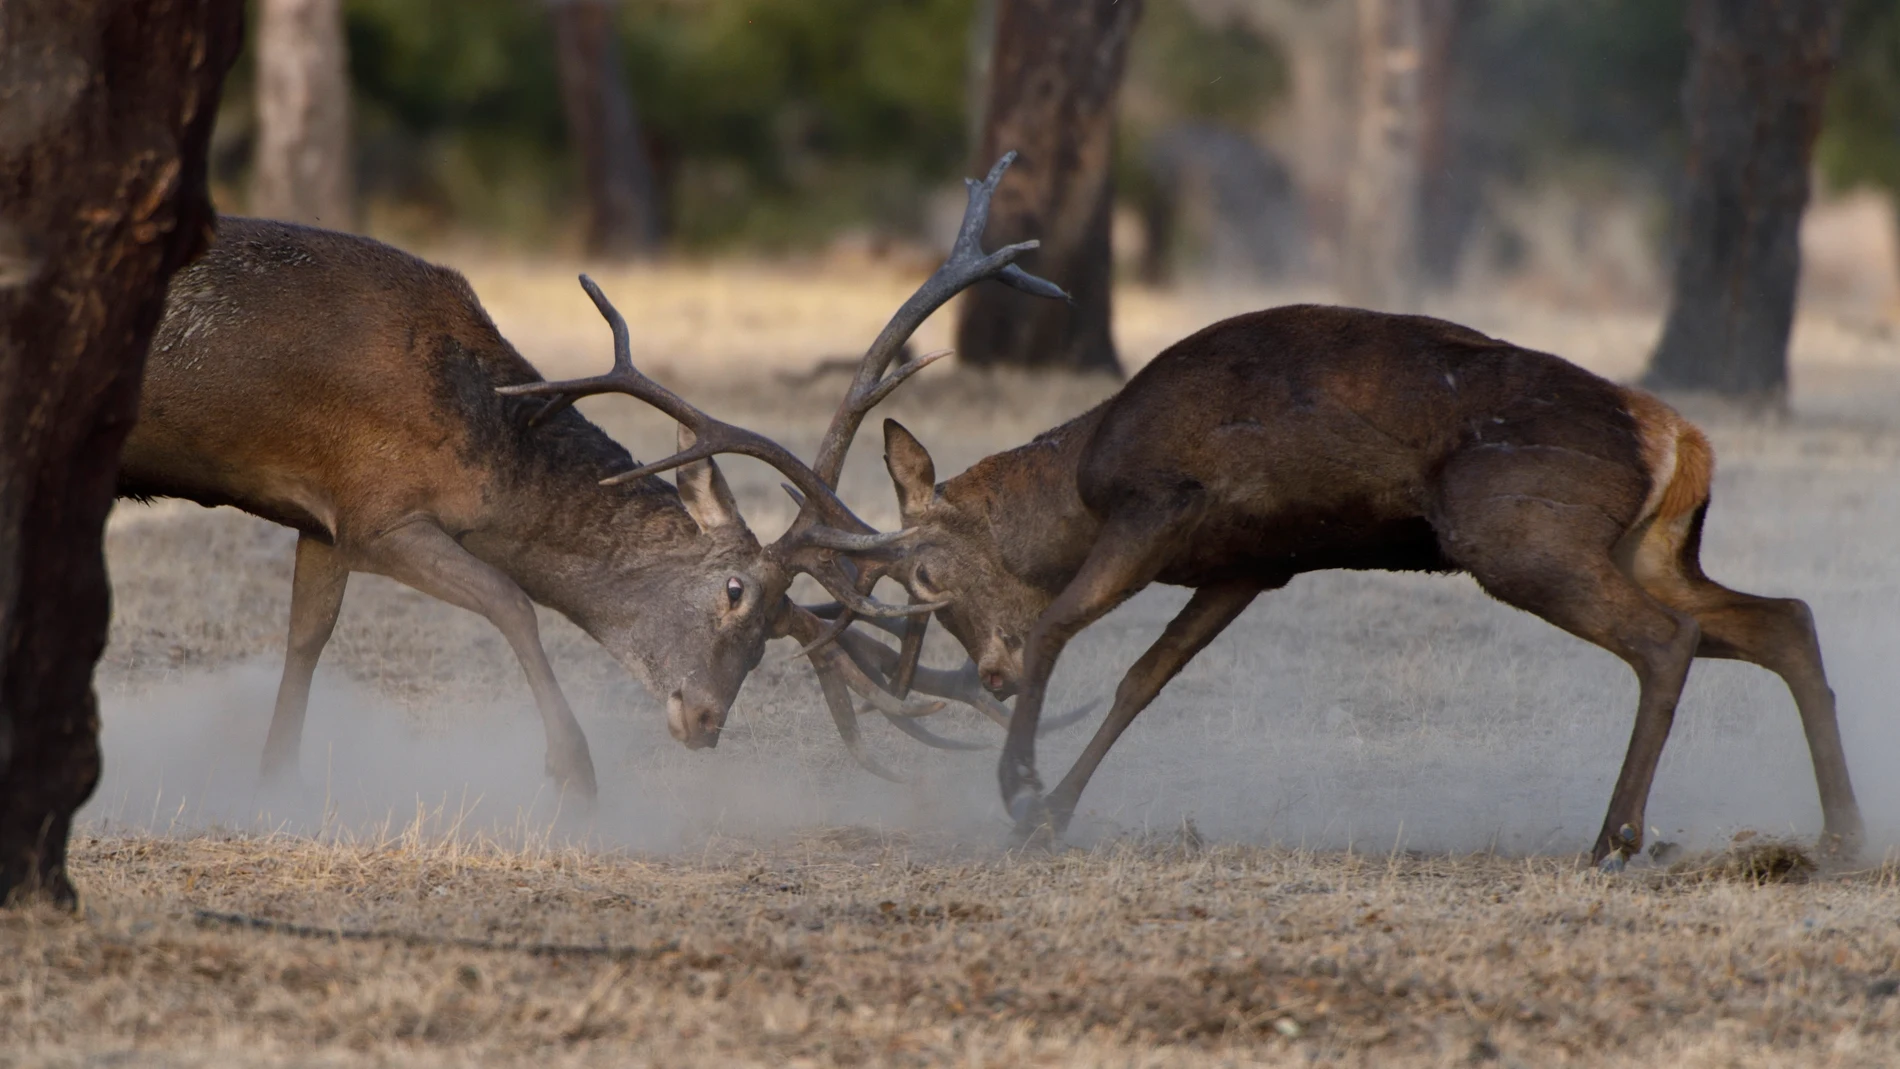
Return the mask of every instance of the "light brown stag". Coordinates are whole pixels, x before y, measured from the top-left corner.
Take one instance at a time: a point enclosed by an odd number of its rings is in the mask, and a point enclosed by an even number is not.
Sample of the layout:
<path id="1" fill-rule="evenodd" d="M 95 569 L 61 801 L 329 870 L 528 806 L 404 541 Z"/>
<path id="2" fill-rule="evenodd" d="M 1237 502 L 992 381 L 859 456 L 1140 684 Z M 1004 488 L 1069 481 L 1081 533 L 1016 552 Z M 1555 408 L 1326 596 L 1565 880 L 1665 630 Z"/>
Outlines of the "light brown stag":
<path id="1" fill-rule="evenodd" d="M 886 454 L 911 549 L 890 571 L 918 600 L 951 602 L 936 614 L 978 662 L 985 685 L 1000 696 L 1020 690 L 998 778 L 1020 834 L 1064 829 L 1089 778 L 1122 731 L 1176 673 L 1255 599 L 1301 573 L 1329 568 L 1470 573 L 1488 593 L 1616 654 L 1633 668 L 1640 685 L 1634 732 L 1592 856 L 1613 869 L 1641 845 L 1649 790 L 1693 657 L 1741 659 L 1775 671 L 1792 691 L 1810 748 L 1829 840 L 1851 851 L 1862 830 L 1811 614 L 1804 602 L 1737 593 L 1706 578 L 1697 559 L 1714 460 L 1704 435 L 1654 396 L 1604 380 L 1565 361 L 1432 318 L 1299 305 L 1245 315 L 1216 324 L 1170 347 L 1104 404 L 1022 447 L 987 458 L 940 486 L 925 448 L 896 422 L 885 422 Z M 1067 775 L 1046 797 L 1034 764 L 1034 738 L 1050 674 L 1067 640 L 1150 583 L 1192 587 L 1195 595 L 1122 680 L 1107 718 Z"/>
<path id="2" fill-rule="evenodd" d="M 785 593 L 797 572 L 810 572 L 854 613 L 875 616 L 929 610 L 885 606 L 859 593 L 847 560 L 889 554 L 902 535 L 874 533 L 831 492 L 850 435 L 828 437 L 819 474 L 769 439 L 736 436 L 649 382 L 640 395 L 682 420 L 682 439 L 744 452 L 778 467 L 804 494 L 797 522 L 778 542 L 762 547 L 742 519 L 726 482 L 702 446 L 671 485 L 647 473 L 601 430 L 568 407 L 577 396 L 619 388 L 631 371 L 627 326 L 593 282 L 581 281 L 614 331 L 616 371 L 599 379 L 550 385 L 499 334 L 460 275 L 368 239 L 273 222 L 226 218 L 211 252 L 176 277 L 152 348 L 138 424 L 126 447 L 118 492 L 135 499 L 168 496 L 237 508 L 299 530 L 286 661 L 263 759 L 267 776 L 294 771 L 313 672 L 336 621 L 350 571 L 377 572 L 490 619 L 507 639 L 525 671 L 545 726 L 548 774 L 587 797 L 596 791 L 589 748 L 541 648 L 533 602 L 553 607 L 585 630 L 666 701 L 669 731 L 689 748 L 716 746 L 730 705 L 769 637 L 788 634 L 804 642 L 846 745 L 865 768 L 889 776 L 860 746 L 852 689 L 910 734 L 934 745 L 963 749 L 912 722 L 942 705 L 902 701 L 836 646 L 818 642 L 827 625 L 792 605 Z M 901 310 L 872 350 L 833 424 L 854 429 L 873 406 L 930 359 L 885 366 L 928 312 L 974 281 L 995 277 L 1038 293 L 1054 289 L 1011 266 L 1033 242 L 984 255 L 972 236 Z M 996 710 L 969 672 L 922 675 L 917 686 Z M 978 236 L 1006 160 L 972 189 L 964 233 Z"/>

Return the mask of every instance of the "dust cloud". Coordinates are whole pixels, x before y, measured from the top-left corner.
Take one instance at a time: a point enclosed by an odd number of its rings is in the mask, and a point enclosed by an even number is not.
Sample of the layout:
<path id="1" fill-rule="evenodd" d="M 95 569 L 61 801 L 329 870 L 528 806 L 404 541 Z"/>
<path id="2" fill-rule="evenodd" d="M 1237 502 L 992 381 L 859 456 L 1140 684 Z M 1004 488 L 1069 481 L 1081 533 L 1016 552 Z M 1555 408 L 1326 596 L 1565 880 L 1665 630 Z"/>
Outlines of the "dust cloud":
<path id="1" fill-rule="evenodd" d="M 995 750 L 960 755 L 923 749 L 871 716 L 864 728 L 876 754 L 913 781 L 890 785 L 860 770 L 845 756 L 808 669 L 781 640 L 742 690 L 718 750 L 689 753 L 665 732 L 661 707 L 578 628 L 544 612 L 543 642 L 592 745 L 602 791 L 596 813 L 565 812 L 542 775 L 543 739 L 524 681 L 506 645 L 487 622 L 375 577 L 353 577 L 336 634 L 320 668 L 303 745 L 301 785 L 260 791 L 255 773 L 271 711 L 287 614 L 292 534 L 233 511 L 180 506 L 130 512 L 108 532 L 116 601 L 113 637 L 100 671 L 107 772 L 82 818 L 92 824 L 181 832 L 213 828 L 369 835 L 415 823 L 510 839 L 568 837 L 640 851 L 693 851 L 720 837 L 773 837 L 816 826 L 862 825 L 982 850 L 1004 848 L 1009 831 L 995 793 Z M 1632 672 L 1611 655 L 1488 598 L 1467 578 L 1333 573 L 1306 576 L 1258 601 L 1127 730 L 1086 791 L 1070 840 L 1083 845 L 1122 835 L 1173 834 L 1189 819 L 1208 840 L 1380 851 L 1570 853 L 1587 849 L 1600 823 L 1631 729 L 1637 688 Z M 1712 578 L 1743 591 L 1806 599 L 1816 618 L 1875 858 L 1900 841 L 1900 720 L 1900 564 L 1892 555 L 1900 519 L 1900 439 L 1885 413 L 1900 409 L 1900 375 L 1887 354 L 1878 364 L 1804 364 L 1803 414 L 1776 426 L 1700 415 L 1720 458 L 1702 560 Z M 1713 846 L 1743 827 L 1787 835 L 1818 832 L 1820 809 L 1798 716 L 1782 682 L 1751 664 L 1696 661 L 1656 782 L 1647 819 L 1663 840 Z M 1083 633 L 1061 659 L 1050 709 L 1111 698 L 1117 681 L 1185 600 L 1186 592 L 1156 587 Z M 899 394 L 894 413 L 923 428 L 944 476 L 1085 406 L 1088 398 L 1062 396 L 1022 415 L 962 421 Z M 846 468 L 844 491 L 876 525 L 896 522 L 876 449 L 859 448 Z M 1038 767 L 1053 786 L 1100 721 L 1102 713 L 1040 742 Z M 772 472 L 729 466 L 742 507 L 756 520 L 784 507 Z M 771 397 L 748 409 L 733 416 L 790 439 L 813 432 Z M 955 708 L 933 719 L 939 732 L 1000 743 L 1000 729 Z M 961 651 L 933 631 L 932 662 L 956 664 Z M 650 441 L 628 439 L 649 452 L 672 436 L 660 420 Z"/>
<path id="2" fill-rule="evenodd" d="M 1594 835 L 1627 739 L 1637 687 L 1621 661 L 1486 599 L 1468 580 L 1333 575 L 1309 577 L 1259 603 L 1180 677 L 1122 739 L 1089 788 L 1069 840 L 1083 845 L 1126 834 L 1169 834 L 1189 820 L 1206 839 L 1369 851 L 1567 853 L 1586 848 Z M 870 718 L 865 723 L 886 761 L 913 777 L 901 786 L 877 780 L 845 761 L 815 691 L 793 672 L 748 684 L 719 749 L 689 753 L 666 734 L 658 704 L 640 697 L 580 711 L 600 771 L 601 799 L 592 813 L 577 812 L 541 776 L 543 738 L 525 690 L 417 714 L 331 672 L 319 673 L 304 738 L 300 783 L 262 787 L 256 774 L 277 680 L 277 662 L 266 658 L 104 697 L 105 777 L 81 819 L 102 827 L 180 833 L 215 829 L 385 838 L 413 827 L 510 843 L 575 839 L 638 851 L 689 852 L 721 837 L 762 838 L 819 826 L 860 825 L 987 849 L 1005 846 L 1007 830 L 994 794 L 994 751 L 964 755 L 922 750 Z M 1819 829 L 1819 808 L 1794 705 L 1777 679 L 1752 666 L 1702 661 L 1695 668 L 1651 799 L 1650 822 L 1669 841 L 1711 846 L 1742 827 L 1795 835 Z M 1900 791 L 1890 773 L 1900 736 L 1888 711 L 1895 626 L 1863 604 L 1818 608 L 1856 779 L 1876 854 L 1900 839 Z M 1052 691 L 1056 708 L 1102 697 L 1186 596 L 1158 589 L 1135 600 L 1073 644 Z M 1100 714 L 1041 741 L 1040 766 L 1053 784 L 1099 722 Z M 1001 734 L 971 715 L 946 713 L 939 729 L 978 739 Z"/>

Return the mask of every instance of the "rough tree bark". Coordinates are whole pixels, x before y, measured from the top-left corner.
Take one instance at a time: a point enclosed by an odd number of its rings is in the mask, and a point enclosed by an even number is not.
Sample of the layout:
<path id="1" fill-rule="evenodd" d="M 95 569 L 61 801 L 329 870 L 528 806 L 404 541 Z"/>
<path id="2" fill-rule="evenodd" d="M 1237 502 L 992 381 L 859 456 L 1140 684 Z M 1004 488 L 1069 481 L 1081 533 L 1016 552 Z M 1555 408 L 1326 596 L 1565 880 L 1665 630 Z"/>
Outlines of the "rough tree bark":
<path id="1" fill-rule="evenodd" d="M 957 330 L 958 359 L 972 364 L 1028 366 L 1121 373 L 1110 332 L 1112 169 L 1117 96 L 1126 64 L 1127 46 L 1141 9 L 1140 0 L 997 0 L 985 118 L 977 157 L 979 174 L 1007 150 L 1021 153 L 994 197 L 986 248 L 1036 237 L 1043 245 L 1020 261 L 1025 269 L 1063 286 L 1075 299 L 1072 307 L 1023 294 L 996 283 L 981 283 L 964 295 Z"/>
<path id="2" fill-rule="evenodd" d="M 580 160 L 588 218 L 584 244 L 589 255 L 616 258 L 640 256 L 657 248 L 661 230 L 654 173 L 619 62 L 613 5 L 609 0 L 550 0 L 556 31 L 559 76 L 570 140 Z"/>
<path id="3" fill-rule="evenodd" d="M 1416 300 L 1420 150 L 1420 80 L 1423 39 L 1423 0 L 1358 0 L 1360 81 L 1358 97 L 1354 164 L 1348 183 L 1340 282 L 1343 295 L 1352 303 L 1384 310 L 1408 310 Z"/>
<path id="4" fill-rule="evenodd" d="M 351 225 L 352 162 L 349 127 L 350 85 L 339 0 L 259 0 L 256 97 L 258 131 L 249 209 L 253 215 L 344 229 Z"/>
<path id="5" fill-rule="evenodd" d="M 1794 317 L 1800 259 L 1797 230 L 1809 196 L 1809 166 L 1839 40 L 1844 4 L 1837 0 L 1692 0 L 1688 15 L 1693 50 L 1683 95 L 1688 135 L 1687 165 L 1681 202 L 1672 307 L 1644 383 L 1655 388 L 1716 393 L 1757 405 L 1780 405 L 1787 385 L 1786 349 Z"/>
<path id="6" fill-rule="evenodd" d="M 101 543 L 122 443 L 135 417 L 145 353 L 171 273 L 205 245 L 214 219 L 205 186 L 206 150 L 223 76 L 241 44 L 242 0 L 8 0 L 0 5 L 0 348 L 0 904 L 43 896 L 69 904 L 75 897 L 63 867 L 71 816 L 96 783 L 100 767 L 92 668 L 105 642 L 110 601 Z"/>

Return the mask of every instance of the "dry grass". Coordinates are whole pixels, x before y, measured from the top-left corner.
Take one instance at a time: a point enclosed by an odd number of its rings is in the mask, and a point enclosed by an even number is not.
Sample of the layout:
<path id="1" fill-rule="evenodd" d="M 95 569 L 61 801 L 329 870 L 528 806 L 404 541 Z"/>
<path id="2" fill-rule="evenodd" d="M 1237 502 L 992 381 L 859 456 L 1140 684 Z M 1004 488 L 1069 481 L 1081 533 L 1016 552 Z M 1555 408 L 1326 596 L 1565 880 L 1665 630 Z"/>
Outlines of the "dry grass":
<path id="1" fill-rule="evenodd" d="M 360 839 L 84 837 L 75 847 L 75 872 L 88 890 L 85 920 L 30 913 L 0 921 L 0 1064 L 786 1065 L 1461 1065 L 1889 1065 L 1900 1055 L 1900 931 L 1892 922 L 1893 868 L 1785 885 L 1655 871 L 1609 880 L 1570 860 L 1317 854 L 1156 838 L 1055 855 L 973 855 L 952 844 L 841 827 L 770 842 L 714 841 L 693 859 L 645 858 L 538 843 L 505 848 L 448 835 L 426 823 Z M 305 926 L 301 934 L 237 927 L 212 915 L 236 914 Z"/>
<path id="2" fill-rule="evenodd" d="M 1698 664 L 1651 802 L 1652 833 L 1708 852 L 1607 880 L 1580 866 L 1626 739 L 1635 686 L 1615 659 L 1486 599 L 1469 581 L 1380 575 L 1308 576 L 1253 608 L 1186 670 L 1120 742 L 1085 796 L 1069 854 L 1003 854 L 991 754 L 923 754 L 879 724 L 872 741 L 917 781 L 900 788 L 864 777 L 842 756 L 807 671 L 767 653 L 716 752 L 687 753 L 666 735 L 657 706 L 584 633 L 544 614 L 549 655 L 593 743 L 604 795 L 591 822 L 552 812 L 527 693 L 505 644 L 485 622 L 375 577 L 355 577 L 318 679 L 304 753 L 304 788 L 260 796 L 254 781 L 287 615 L 291 535 L 239 514 L 183 505 L 122 509 L 108 533 L 117 615 L 100 677 L 109 765 L 74 852 L 87 915 L 0 918 L 0 1065 L 693 1064 L 1794 1066 L 1896 1064 L 1900 945 L 1893 865 L 1862 872 L 1801 871 L 1819 811 L 1792 704 L 1770 676 L 1742 665 Z M 1796 331 L 1796 414 L 1773 426 L 1708 413 L 1720 464 L 1704 559 L 1717 579 L 1814 605 L 1877 858 L 1900 837 L 1899 737 L 1889 714 L 1900 639 L 1900 569 L 1891 554 L 1900 508 L 1900 354 L 1885 323 L 1809 315 Z M 910 284 L 882 273 L 689 268 L 598 273 L 635 326 L 637 357 L 711 408 L 809 452 L 844 381 L 813 367 L 864 345 Z M 1112 383 L 933 369 L 889 405 L 931 447 L 943 477 L 1095 403 Z M 604 364 L 607 334 L 562 265 L 464 264 L 509 337 L 554 375 Z M 1441 311 L 1615 375 L 1632 374 L 1656 329 L 1655 314 L 1564 311 L 1472 299 Z M 1067 652 L 1051 695 L 1059 705 L 1103 696 L 1182 601 L 1180 591 L 1152 590 L 1089 630 Z M 1118 295 L 1118 329 L 1132 363 L 1219 315 L 1289 294 Z M 842 493 L 874 523 L 897 518 L 874 442 L 863 442 L 847 466 Z M 768 536 L 791 515 L 770 471 L 738 460 L 727 465 L 748 516 Z M 640 456 L 670 449 L 670 425 L 611 397 L 587 408 Z M 1062 769 L 1087 736 L 1074 730 L 1041 743 L 1044 771 Z M 199 910 L 270 919 L 303 933 L 207 922 Z M 953 710 L 940 728 L 980 737 L 990 726 Z M 942 320 L 919 343 L 945 344 Z"/>

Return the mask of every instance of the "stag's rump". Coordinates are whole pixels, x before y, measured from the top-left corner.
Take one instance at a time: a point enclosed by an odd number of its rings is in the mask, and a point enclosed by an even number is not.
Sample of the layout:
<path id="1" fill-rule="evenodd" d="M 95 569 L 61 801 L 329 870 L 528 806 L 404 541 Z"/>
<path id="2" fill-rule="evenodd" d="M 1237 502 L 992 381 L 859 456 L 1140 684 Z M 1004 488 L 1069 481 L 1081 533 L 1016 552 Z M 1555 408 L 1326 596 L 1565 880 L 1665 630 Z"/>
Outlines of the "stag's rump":
<path id="1" fill-rule="evenodd" d="M 1231 318 L 1178 342 L 1138 373 L 1108 405 L 1077 473 L 1084 502 L 1101 517 L 1126 509 L 1184 509 L 1197 516 L 1178 563 L 1161 581 L 1196 585 L 1232 575 L 1280 576 L 1327 568 L 1457 570 L 1440 529 L 1447 492 L 1531 496 L 1607 514 L 1625 529 L 1638 520 L 1653 478 L 1630 391 L 1557 357 L 1521 348 L 1442 320 L 1324 306 L 1290 306 Z M 1465 478 L 1449 486 L 1446 473 L 1485 474 L 1481 491 Z"/>
<path id="2" fill-rule="evenodd" d="M 175 277 L 148 361 L 138 423 L 126 446 L 119 492 L 132 497 L 177 496 L 208 505 L 227 504 L 328 539 L 419 511 L 445 517 L 476 512 L 483 489 L 480 479 L 445 476 L 482 443 L 472 440 L 466 404 L 503 405 L 486 386 L 535 378 L 533 370 L 501 339 L 460 275 L 365 238 L 262 220 L 226 218 L 208 254 Z"/>

